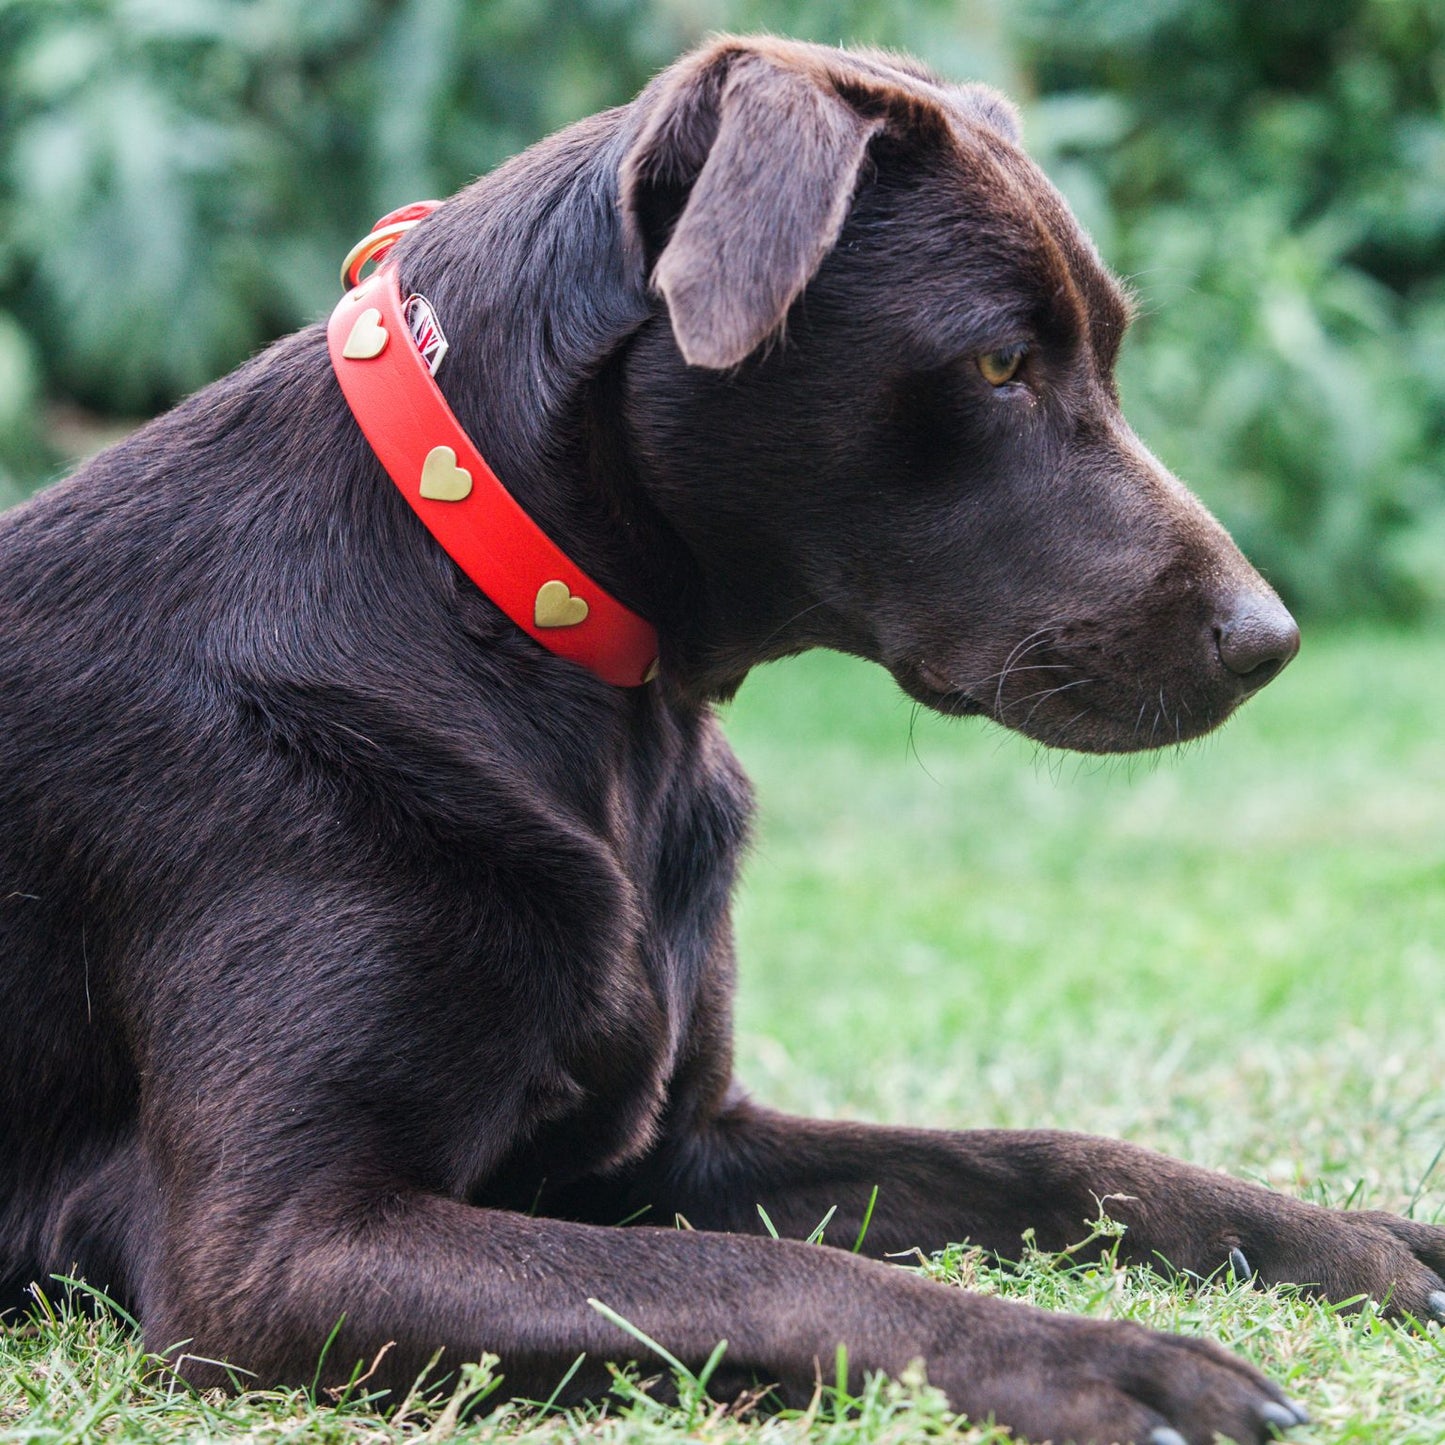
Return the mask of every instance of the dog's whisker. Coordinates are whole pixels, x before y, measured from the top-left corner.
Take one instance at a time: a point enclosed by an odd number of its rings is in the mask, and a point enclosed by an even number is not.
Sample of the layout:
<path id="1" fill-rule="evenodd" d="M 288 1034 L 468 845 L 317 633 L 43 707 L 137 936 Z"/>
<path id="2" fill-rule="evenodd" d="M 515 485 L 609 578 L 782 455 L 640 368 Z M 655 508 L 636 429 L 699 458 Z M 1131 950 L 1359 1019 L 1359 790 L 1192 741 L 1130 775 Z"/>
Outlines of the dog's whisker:
<path id="1" fill-rule="evenodd" d="M 1061 693 L 1097 680 L 1086 676 L 1052 688 L 1042 690 L 1011 701 L 1008 706 L 1014 709 L 1033 699 L 1038 699 L 1025 718 L 1022 726 L 1026 727 L 1037 709 L 1051 698 Z"/>
<path id="2" fill-rule="evenodd" d="M 1038 709 L 1054 697 L 1074 688 L 1092 683 L 1097 680 L 1087 677 L 1078 679 L 1043 693 L 1030 709 L 1023 722 L 1022 727 L 1027 728 Z"/>
<path id="3" fill-rule="evenodd" d="M 1003 708 L 1003 691 L 1008 677 L 1015 666 L 1034 649 L 1044 645 L 1049 635 L 1065 619 L 1057 618 L 1037 628 L 1017 643 L 1007 656 L 1000 672 L 995 696 L 994 715 L 1001 717 Z"/>
<path id="4" fill-rule="evenodd" d="M 1063 740 L 1075 725 L 1093 710 L 1086 708 L 1076 713 L 1065 723 L 1055 731 L 1049 742 L 1048 746 L 1055 748 L 1061 747 Z"/>
<path id="5" fill-rule="evenodd" d="M 922 705 L 915 701 L 910 712 L 908 735 L 908 748 L 914 760 L 929 779 L 937 785 L 938 780 L 928 767 L 922 758 L 916 743 L 916 724 Z"/>
<path id="6" fill-rule="evenodd" d="M 1162 685 L 1157 693 L 1157 700 L 1150 732 L 1149 745 L 1151 749 L 1157 745 L 1156 740 L 1160 726 L 1166 722 L 1168 717 L 1168 711 Z"/>
<path id="7" fill-rule="evenodd" d="M 1010 669 L 1007 675 L 1011 676 L 1030 671 L 1045 670 L 1067 670 L 1071 664 L 1061 662 L 1059 663 L 1042 663 L 1018 665 Z M 962 691 L 971 691 L 994 683 L 1004 674 L 999 671 L 960 683 L 957 690 Z"/>
<path id="8" fill-rule="evenodd" d="M 768 646 L 804 616 L 826 605 L 826 599 L 818 599 L 797 611 L 781 623 L 757 645 L 760 652 L 765 651 Z"/>
<path id="9" fill-rule="evenodd" d="M 1131 734 L 1131 743 L 1137 741 L 1141 731 L 1143 720 L 1148 703 L 1146 699 L 1141 701 L 1139 710 L 1134 727 Z"/>

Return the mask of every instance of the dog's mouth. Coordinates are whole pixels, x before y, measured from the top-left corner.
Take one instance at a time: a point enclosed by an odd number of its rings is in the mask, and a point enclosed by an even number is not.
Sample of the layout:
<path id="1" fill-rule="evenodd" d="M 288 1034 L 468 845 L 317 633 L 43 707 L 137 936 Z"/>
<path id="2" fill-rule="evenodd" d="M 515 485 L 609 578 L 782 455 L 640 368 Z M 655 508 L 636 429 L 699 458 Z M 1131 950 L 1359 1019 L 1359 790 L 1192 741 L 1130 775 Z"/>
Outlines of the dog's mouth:
<path id="1" fill-rule="evenodd" d="M 924 660 L 892 669 L 895 677 L 907 694 L 933 710 L 951 717 L 983 717 L 1046 745 L 1080 751 L 1129 751 L 1156 745 L 1148 741 L 1120 738 L 1117 723 L 1100 705 L 1104 702 L 1098 680 L 1075 672 L 1065 664 L 1033 664 L 1028 678 L 1012 679 L 1008 674 L 961 686 L 936 665 Z M 1038 670 L 1046 667 L 1050 670 L 1041 677 Z"/>
<path id="2" fill-rule="evenodd" d="M 946 673 L 925 659 L 892 668 L 895 678 L 907 693 L 916 700 L 945 715 L 959 717 L 993 715 L 989 704 L 966 687 L 962 687 L 950 680 Z"/>
<path id="3" fill-rule="evenodd" d="M 889 669 L 907 695 L 935 711 L 951 717 L 981 716 L 1050 747 L 1085 753 L 1130 753 L 1178 745 L 1209 733 L 1231 713 L 1245 694 L 1243 690 L 1216 676 L 1171 679 L 1163 685 L 1146 685 L 1144 678 L 1119 679 L 1084 670 L 1062 657 L 1036 654 L 1029 664 L 962 684 L 943 667 L 925 658 L 900 661 Z"/>

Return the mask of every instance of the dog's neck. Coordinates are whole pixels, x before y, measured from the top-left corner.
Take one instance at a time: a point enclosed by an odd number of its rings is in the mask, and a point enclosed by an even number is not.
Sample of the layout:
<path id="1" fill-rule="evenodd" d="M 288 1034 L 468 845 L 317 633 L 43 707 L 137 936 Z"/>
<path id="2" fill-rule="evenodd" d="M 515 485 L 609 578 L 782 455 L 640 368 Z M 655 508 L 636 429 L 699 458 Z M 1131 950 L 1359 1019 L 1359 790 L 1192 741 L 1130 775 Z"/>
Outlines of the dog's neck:
<path id="1" fill-rule="evenodd" d="M 663 687 L 682 696 L 705 693 L 694 656 L 704 647 L 697 634 L 699 574 L 685 547 L 649 504 L 630 459 L 618 372 L 629 338 L 660 309 L 644 283 L 641 257 L 628 248 L 617 203 L 617 167 L 626 138 L 623 112 L 613 112 L 573 128 L 514 159 L 446 205 L 396 250 L 404 290 L 420 291 L 434 304 L 451 345 L 437 379 L 458 419 L 504 484 L 542 528 L 587 573 L 623 603 L 655 623 L 662 638 Z"/>

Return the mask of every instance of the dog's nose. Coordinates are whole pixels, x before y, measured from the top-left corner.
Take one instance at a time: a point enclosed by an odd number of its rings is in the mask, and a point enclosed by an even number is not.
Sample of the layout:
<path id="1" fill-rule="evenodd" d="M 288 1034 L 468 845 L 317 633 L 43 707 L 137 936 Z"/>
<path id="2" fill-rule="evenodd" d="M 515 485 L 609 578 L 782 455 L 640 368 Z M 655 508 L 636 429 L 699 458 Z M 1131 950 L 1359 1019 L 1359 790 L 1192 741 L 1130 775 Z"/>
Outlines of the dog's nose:
<path id="1" fill-rule="evenodd" d="M 1300 640 L 1299 629 L 1291 614 L 1272 593 L 1247 593 L 1234 599 L 1213 628 L 1219 657 L 1226 669 L 1239 678 L 1251 692 L 1267 683 L 1297 654 Z"/>

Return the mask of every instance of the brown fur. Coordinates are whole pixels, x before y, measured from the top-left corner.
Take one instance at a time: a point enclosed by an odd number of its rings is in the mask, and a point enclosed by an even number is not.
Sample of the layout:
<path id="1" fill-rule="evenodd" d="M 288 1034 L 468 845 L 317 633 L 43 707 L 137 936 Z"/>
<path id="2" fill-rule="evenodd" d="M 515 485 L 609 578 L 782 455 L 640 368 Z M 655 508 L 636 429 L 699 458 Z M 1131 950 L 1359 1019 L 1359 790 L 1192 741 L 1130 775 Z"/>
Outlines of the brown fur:
<path id="1" fill-rule="evenodd" d="M 1391 1217 L 1326 1211 L 1112 1141 L 1053 1133 L 948 1133 L 795 1120 L 753 1105 L 732 1082 L 730 892 L 747 826 L 748 788 L 710 712 L 758 662 L 825 645 L 874 659 L 928 705 L 992 718 L 1057 746 L 1116 752 L 1196 735 L 1215 725 L 1294 653 L 1294 623 L 1206 511 L 1142 447 L 1120 416 L 1111 375 L 1128 308 L 1062 203 L 1020 151 L 1007 103 L 880 54 L 728 38 L 682 61 L 632 103 L 545 141 L 450 201 L 398 248 L 403 284 L 434 301 L 453 343 L 439 383 L 496 471 L 583 568 L 660 627 L 663 673 L 655 687 L 617 691 L 535 646 L 440 554 L 364 445 L 331 376 L 319 327 L 291 336 L 0 522 L 0 1294 L 19 1305 L 30 1282 L 73 1267 L 134 1309 L 155 1349 L 183 1342 L 188 1374 L 308 1383 L 339 1320 L 322 1379 L 341 1379 L 392 1341 L 371 1383 L 403 1390 L 438 1348 L 446 1365 L 494 1350 L 512 1390 L 545 1397 L 583 1351 L 568 1398 L 606 1387 L 604 1364 L 638 1348 L 587 1303 L 600 1298 L 693 1367 L 726 1337 L 721 1390 L 760 1380 L 801 1401 L 843 1344 L 855 1370 L 900 1371 L 918 1357 L 955 1407 L 1054 1440 L 1261 1439 L 1290 1412 L 1258 1373 L 1212 1345 L 974 1296 L 798 1239 L 835 1205 L 835 1238 L 852 1239 L 876 1184 L 873 1253 L 970 1240 L 1009 1254 L 1029 1228 L 1046 1248 L 1073 1242 L 1105 1194 L 1128 1225 L 1126 1257 L 1210 1275 L 1241 1249 L 1257 1274 L 1422 1314 L 1444 1302 L 1445 1232 Z M 1016 382 L 990 388 L 976 357 L 1018 343 L 1029 348 Z M 791 1241 L 759 1238 L 758 1203 Z"/>

